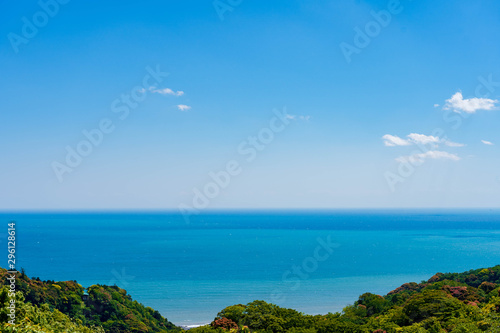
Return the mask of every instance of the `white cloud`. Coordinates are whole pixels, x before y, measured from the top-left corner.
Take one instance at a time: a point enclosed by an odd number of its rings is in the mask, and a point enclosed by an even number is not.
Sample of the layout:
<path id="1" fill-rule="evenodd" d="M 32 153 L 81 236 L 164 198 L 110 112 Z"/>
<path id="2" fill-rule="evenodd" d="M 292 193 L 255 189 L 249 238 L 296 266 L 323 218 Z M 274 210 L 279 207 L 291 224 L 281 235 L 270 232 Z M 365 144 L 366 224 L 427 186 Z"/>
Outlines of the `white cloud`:
<path id="1" fill-rule="evenodd" d="M 191 109 L 191 106 L 185 105 L 179 104 L 181 105 L 177 105 L 177 108 L 181 111 L 187 111 Z"/>
<path id="2" fill-rule="evenodd" d="M 434 107 L 439 107 L 441 105 L 437 104 L 434 104 Z"/>
<path id="3" fill-rule="evenodd" d="M 185 93 L 182 91 L 174 91 L 171 89 L 170 88 L 158 89 L 155 87 L 153 86 L 149 88 L 150 91 L 154 93 L 158 93 L 164 95 L 182 96 Z"/>
<path id="4" fill-rule="evenodd" d="M 382 138 L 384 141 L 384 145 L 387 146 L 406 146 L 412 144 L 406 140 L 401 138 L 397 136 L 389 135 L 391 134 L 387 134 L 382 137 Z"/>
<path id="5" fill-rule="evenodd" d="M 492 142 L 484 140 L 481 140 L 482 143 L 486 145 L 494 145 Z"/>
<path id="6" fill-rule="evenodd" d="M 384 141 L 385 146 L 406 146 L 414 144 L 421 145 L 433 144 L 435 148 L 441 143 L 447 146 L 452 147 L 463 147 L 464 144 L 453 142 L 446 139 L 442 139 L 437 136 L 427 135 L 415 133 L 412 133 L 406 136 L 409 139 L 403 139 L 399 137 L 388 134 L 384 135 L 382 138 Z"/>
<path id="7" fill-rule="evenodd" d="M 446 146 L 453 147 L 461 147 L 465 146 L 464 144 L 453 142 L 448 140 L 444 140 L 443 142 Z"/>
<path id="8" fill-rule="evenodd" d="M 468 99 L 464 99 L 461 92 L 456 92 L 451 98 L 446 100 L 446 104 L 443 108 L 447 110 L 451 109 L 458 113 L 463 112 L 470 113 L 474 113 L 479 110 L 492 110 L 496 108 L 499 101 L 486 98 L 479 98 L 475 97 Z"/>
<path id="9" fill-rule="evenodd" d="M 449 152 L 439 151 L 434 150 L 432 151 L 428 151 L 424 153 L 420 153 L 405 157 L 406 156 L 402 156 L 395 159 L 399 162 L 416 161 L 422 161 L 426 159 L 441 159 L 457 161 L 461 158 L 455 154 L 447 153 Z"/>
<path id="10" fill-rule="evenodd" d="M 412 133 L 407 136 L 411 142 L 412 142 L 416 144 L 423 144 L 434 143 L 436 144 L 440 142 L 440 141 L 439 137 L 432 136 L 428 136 L 423 134 Z"/>

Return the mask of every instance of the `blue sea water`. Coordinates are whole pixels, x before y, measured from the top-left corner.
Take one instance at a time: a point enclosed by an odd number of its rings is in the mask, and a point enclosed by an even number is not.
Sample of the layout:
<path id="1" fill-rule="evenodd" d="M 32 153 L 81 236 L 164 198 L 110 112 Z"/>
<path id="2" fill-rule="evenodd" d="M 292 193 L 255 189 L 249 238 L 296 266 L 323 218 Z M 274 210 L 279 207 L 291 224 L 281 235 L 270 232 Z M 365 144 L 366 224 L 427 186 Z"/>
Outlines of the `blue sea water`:
<path id="1" fill-rule="evenodd" d="M 159 311 L 171 321 L 179 325 L 193 325 L 207 323 L 225 306 L 261 299 L 312 314 L 334 312 L 353 302 L 364 292 L 385 294 L 406 282 L 425 280 L 437 272 L 459 272 L 477 268 L 493 266 L 500 263 L 500 210 L 468 211 L 362 211 L 303 212 L 213 212 L 192 216 L 188 224 L 181 215 L 173 213 L 1 213 L 0 217 L 5 224 L 5 231 L 0 230 L 1 246 L 6 246 L 7 221 L 15 220 L 17 227 L 17 269 L 23 267 L 28 275 L 53 280 L 76 280 L 85 287 L 94 284 L 115 284 L 127 290 L 134 299 Z"/>

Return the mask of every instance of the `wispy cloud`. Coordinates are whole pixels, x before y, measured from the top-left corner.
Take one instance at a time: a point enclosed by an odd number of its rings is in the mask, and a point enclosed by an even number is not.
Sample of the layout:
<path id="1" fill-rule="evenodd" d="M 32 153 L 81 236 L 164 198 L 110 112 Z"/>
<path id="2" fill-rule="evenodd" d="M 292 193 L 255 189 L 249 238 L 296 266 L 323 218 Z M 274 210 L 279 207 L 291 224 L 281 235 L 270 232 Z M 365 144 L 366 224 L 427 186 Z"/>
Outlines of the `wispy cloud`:
<path id="1" fill-rule="evenodd" d="M 287 119 L 294 120 L 303 120 L 307 121 L 311 118 L 310 117 L 309 115 L 305 116 L 301 115 L 296 115 L 286 114 L 285 118 Z"/>
<path id="2" fill-rule="evenodd" d="M 401 138 L 397 136 L 389 135 L 391 134 L 387 134 L 382 137 L 382 138 L 384 141 L 384 145 L 387 146 L 407 146 L 411 144 L 411 143 L 406 140 Z"/>
<path id="3" fill-rule="evenodd" d="M 422 153 L 415 154 L 408 156 L 403 156 L 396 158 L 396 161 L 401 162 L 403 163 L 408 161 L 413 162 L 418 161 L 422 161 L 426 159 L 440 159 L 457 161 L 461 158 L 455 154 L 449 153 L 448 152 L 432 150 L 433 151 L 429 151 Z"/>
<path id="4" fill-rule="evenodd" d="M 164 95 L 182 96 L 185 93 L 182 91 L 175 91 L 169 88 L 167 88 L 159 89 L 153 86 L 148 89 L 153 93 L 156 93 Z"/>
<path id="5" fill-rule="evenodd" d="M 181 111 L 187 111 L 191 109 L 191 106 L 180 104 L 181 105 L 177 105 L 177 108 Z"/>
<path id="6" fill-rule="evenodd" d="M 407 140 L 400 137 L 388 134 L 384 135 L 382 138 L 385 146 L 406 146 L 414 144 L 418 145 L 422 145 L 433 144 L 436 148 L 439 144 L 443 144 L 450 147 L 463 147 L 464 144 L 453 142 L 449 140 L 440 138 L 436 136 L 420 134 L 416 133 L 412 133 L 407 135 Z"/>
<path id="7" fill-rule="evenodd" d="M 464 144 L 453 142 L 448 140 L 444 140 L 443 142 L 446 146 L 453 147 L 461 147 L 465 146 Z"/>
<path id="8" fill-rule="evenodd" d="M 481 140 L 482 143 L 486 145 L 494 145 L 492 142 L 484 140 Z"/>
<path id="9" fill-rule="evenodd" d="M 492 110 L 496 108 L 499 102 L 500 101 L 486 98 L 479 98 L 475 97 L 467 99 L 464 99 L 461 92 L 456 92 L 451 98 L 446 100 L 446 104 L 444 105 L 443 109 L 449 110 L 450 109 L 454 111 L 459 113 L 463 112 L 468 113 L 474 113 L 479 110 Z"/>

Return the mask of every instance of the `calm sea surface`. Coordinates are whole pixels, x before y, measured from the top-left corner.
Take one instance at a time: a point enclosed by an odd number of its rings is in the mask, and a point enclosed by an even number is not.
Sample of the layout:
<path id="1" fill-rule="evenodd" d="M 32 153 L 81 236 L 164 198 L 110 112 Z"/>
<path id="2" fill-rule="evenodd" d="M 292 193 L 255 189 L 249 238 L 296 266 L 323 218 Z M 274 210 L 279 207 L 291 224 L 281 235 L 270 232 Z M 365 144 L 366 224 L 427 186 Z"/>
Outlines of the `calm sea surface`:
<path id="1" fill-rule="evenodd" d="M 437 272 L 457 272 L 500 264 L 500 211 L 362 211 L 308 212 L 233 212 L 204 214 L 191 217 L 188 224 L 180 214 L 170 213 L 32 213 L 1 213 L 5 231 L 0 230 L 0 246 L 6 246 L 7 221 L 17 221 L 17 268 L 23 267 L 28 275 L 53 280 L 76 280 L 85 287 L 94 284 L 115 284 L 125 289 L 137 300 L 158 310 L 171 321 L 182 326 L 208 323 L 225 306 L 261 299 L 312 314 L 340 311 L 344 306 L 353 302 L 364 292 L 384 294 L 406 282 L 425 280 Z M 0 265 L 6 267 L 6 261 Z"/>

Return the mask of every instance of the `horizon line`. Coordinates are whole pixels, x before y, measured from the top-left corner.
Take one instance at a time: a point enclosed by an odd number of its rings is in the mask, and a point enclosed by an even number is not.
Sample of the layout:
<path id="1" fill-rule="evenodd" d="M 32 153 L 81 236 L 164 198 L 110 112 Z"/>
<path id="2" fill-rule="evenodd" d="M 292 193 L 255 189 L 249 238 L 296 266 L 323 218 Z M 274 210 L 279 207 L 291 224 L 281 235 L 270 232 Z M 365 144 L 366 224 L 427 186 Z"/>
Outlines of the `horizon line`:
<path id="1" fill-rule="evenodd" d="M 198 215 L 218 213 L 274 213 L 283 212 L 302 213 L 321 212 L 325 213 L 332 212 L 373 211 L 428 211 L 448 211 L 452 210 L 461 211 L 500 211 L 500 207 L 350 207 L 348 208 L 222 208 L 204 209 L 193 215 Z M 177 209 L 138 209 L 140 208 L 124 209 L 106 208 L 104 209 L 87 208 L 83 209 L 26 209 L 8 210 L 0 209 L 0 214 L 34 214 L 38 213 L 55 214 L 73 213 L 77 214 L 110 213 L 143 213 L 159 214 L 163 213 L 174 214 L 183 214 Z"/>

